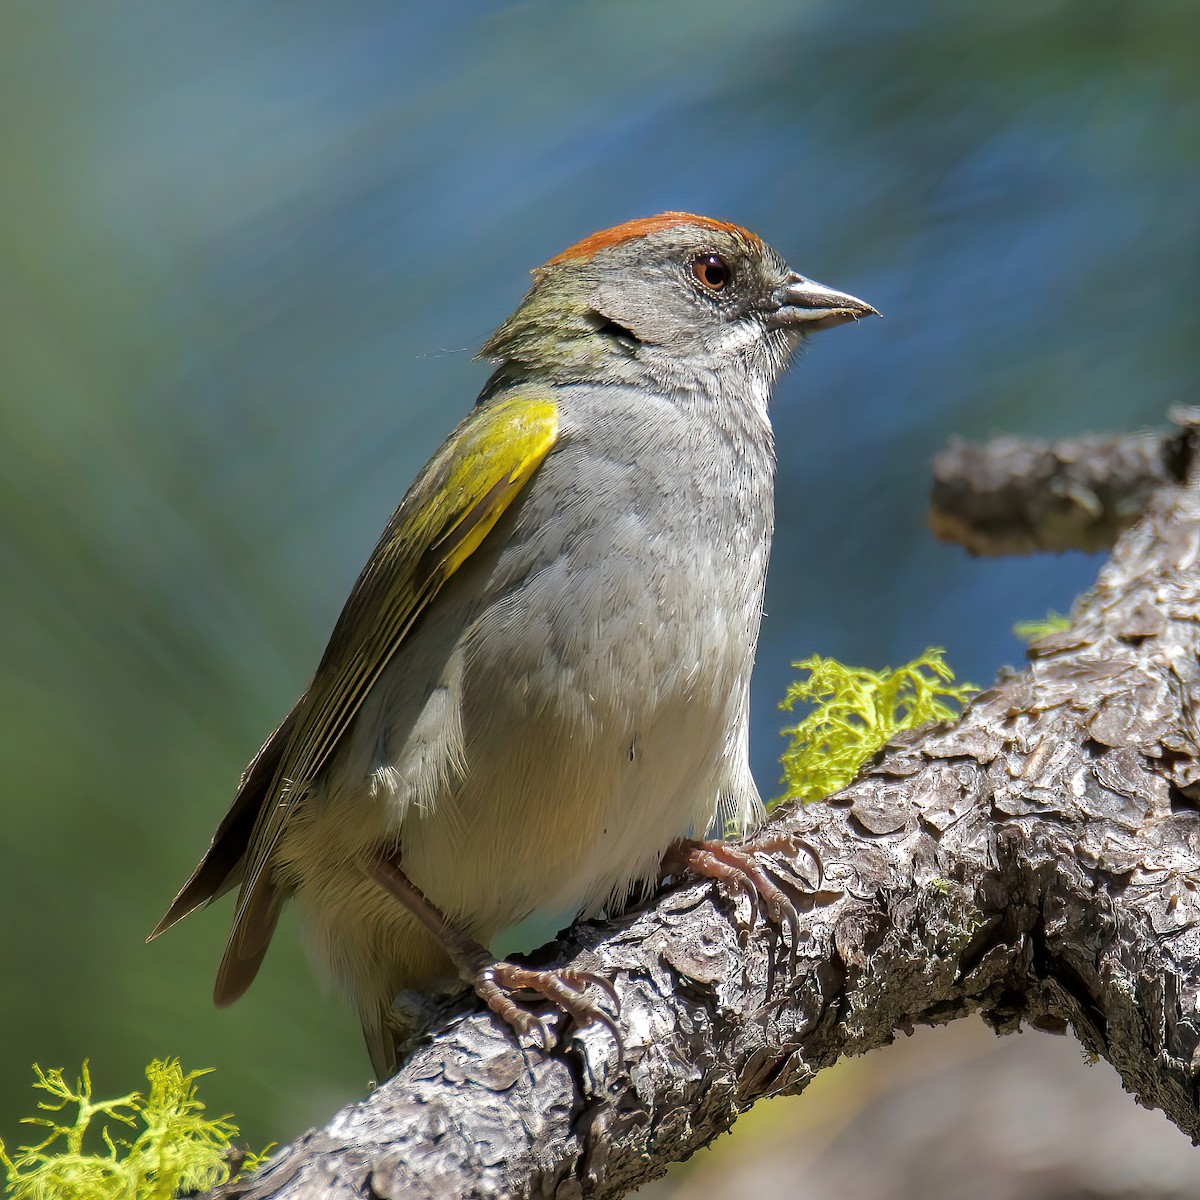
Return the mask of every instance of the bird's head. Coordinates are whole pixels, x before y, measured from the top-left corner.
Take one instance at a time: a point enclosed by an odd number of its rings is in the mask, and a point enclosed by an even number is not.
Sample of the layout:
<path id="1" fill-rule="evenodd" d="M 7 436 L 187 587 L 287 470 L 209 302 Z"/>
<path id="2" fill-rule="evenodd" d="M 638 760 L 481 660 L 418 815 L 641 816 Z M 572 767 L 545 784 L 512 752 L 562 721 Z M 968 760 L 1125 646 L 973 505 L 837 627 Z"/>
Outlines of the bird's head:
<path id="1" fill-rule="evenodd" d="M 531 371 L 559 381 L 585 380 L 643 381 L 647 375 L 668 379 L 740 366 L 774 380 L 804 335 L 876 313 L 866 302 L 803 278 L 757 236 L 739 226 L 680 212 L 668 212 L 595 233 L 565 250 L 534 271 L 534 284 L 520 306 L 483 347 L 482 355 L 501 364 L 504 371 Z"/>

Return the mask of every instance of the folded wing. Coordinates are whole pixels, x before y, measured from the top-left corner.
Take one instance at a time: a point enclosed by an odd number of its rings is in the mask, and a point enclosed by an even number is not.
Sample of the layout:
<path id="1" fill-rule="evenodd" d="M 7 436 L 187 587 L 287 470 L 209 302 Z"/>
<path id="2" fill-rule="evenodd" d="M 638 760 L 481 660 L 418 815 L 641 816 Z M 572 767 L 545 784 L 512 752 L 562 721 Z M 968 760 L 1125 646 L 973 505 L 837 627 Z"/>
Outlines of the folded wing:
<path id="1" fill-rule="evenodd" d="M 240 884 L 241 889 L 232 929 L 217 977 L 214 998 L 218 1005 L 231 1003 L 249 987 L 264 956 L 283 903 L 269 871 L 272 854 L 296 800 L 311 785 L 347 731 L 369 691 L 436 593 L 482 542 L 549 453 L 559 435 L 557 407 L 551 398 L 537 394 L 510 396 L 476 407 L 428 462 L 393 515 L 346 602 L 311 685 L 245 771 L 236 797 L 205 856 L 150 937 L 155 937 L 191 911 Z"/>

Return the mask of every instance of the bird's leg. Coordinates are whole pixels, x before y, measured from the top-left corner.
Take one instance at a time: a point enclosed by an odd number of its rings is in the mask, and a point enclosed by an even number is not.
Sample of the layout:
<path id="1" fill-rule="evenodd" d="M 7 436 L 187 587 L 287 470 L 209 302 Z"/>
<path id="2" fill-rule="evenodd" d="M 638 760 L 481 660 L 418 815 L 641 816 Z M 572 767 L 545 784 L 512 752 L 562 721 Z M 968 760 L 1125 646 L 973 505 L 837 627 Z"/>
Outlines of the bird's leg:
<path id="1" fill-rule="evenodd" d="M 768 920 L 778 929 L 787 928 L 790 935 L 793 956 L 799 941 L 799 914 L 794 902 L 772 878 L 755 856 L 753 849 L 716 840 L 698 840 L 685 838 L 677 840 L 669 847 L 662 864 L 663 874 L 675 875 L 685 869 L 739 891 L 747 898 L 750 908 L 749 929 L 753 927 L 761 910 L 765 910 Z"/>
<path id="2" fill-rule="evenodd" d="M 512 993 L 529 992 L 552 1004 L 580 1025 L 599 1023 L 607 1028 L 622 1051 L 622 1037 L 612 1017 L 583 994 L 592 984 L 607 994 L 615 1008 L 619 1002 L 612 984 L 598 975 L 569 968 L 554 971 L 526 968 L 496 958 L 482 945 L 453 922 L 414 885 L 392 856 L 382 855 L 366 865 L 367 873 L 411 912 L 419 920 L 447 954 L 461 977 L 492 1010 L 520 1035 L 531 1039 L 544 1051 L 549 1051 L 555 1042 L 547 1016 L 535 1013 Z"/>

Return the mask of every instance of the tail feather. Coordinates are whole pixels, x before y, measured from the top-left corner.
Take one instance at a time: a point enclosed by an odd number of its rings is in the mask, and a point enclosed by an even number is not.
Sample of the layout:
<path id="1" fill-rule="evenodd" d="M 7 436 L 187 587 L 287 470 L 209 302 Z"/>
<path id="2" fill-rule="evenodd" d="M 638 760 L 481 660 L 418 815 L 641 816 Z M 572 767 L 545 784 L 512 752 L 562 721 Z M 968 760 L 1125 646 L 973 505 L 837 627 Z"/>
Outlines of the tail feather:
<path id="1" fill-rule="evenodd" d="M 277 772 L 296 716 L 298 705 L 264 744 L 243 774 L 237 794 L 229 810 L 221 822 L 205 855 L 147 939 L 153 940 L 195 909 L 212 901 L 241 884 L 244 872 L 246 854 L 261 812 L 273 788 Z"/>
<path id="2" fill-rule="evenodd" d="M 245 899 L 226 944 L 215 982 L 213 998 L 217 1007 L 225 1007 L 237 1000 L 248 988 L 255 978 L 268 949 L 283 906 L 283 898 L 267 872 L 259 876 Z"/>
<path id="3" fill-rule="evenodd" d="M 244 789 L 239 791 L 233 805 L 219 827 L 208 850 L 195 870 L 176 896 L 167 911 L 146 940 L 151 941 L 193 911 L 219 897 L 240 884 L 244 868 L 245 852 L 262 803 L 263 795 L 252 795 Z"/>
<path id="4" fill-rule="evenodd" d="M 364 1038 L 376 1081 L 381 1083 L 393 1075 L 398 1067 L 398 1039 L 385 1021 L 375 1026 L 364 1022 L 362 1026 Z"/>

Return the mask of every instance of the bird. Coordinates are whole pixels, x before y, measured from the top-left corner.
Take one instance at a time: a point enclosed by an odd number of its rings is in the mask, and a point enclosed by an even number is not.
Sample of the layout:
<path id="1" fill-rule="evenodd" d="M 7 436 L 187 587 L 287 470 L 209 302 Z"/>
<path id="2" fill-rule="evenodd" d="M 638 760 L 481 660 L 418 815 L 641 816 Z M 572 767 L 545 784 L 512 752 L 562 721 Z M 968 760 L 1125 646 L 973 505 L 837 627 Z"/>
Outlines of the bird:
<path id="1" fill-rule="evenodd" d="M 241 997 L 258 973 L 285 902 L 294 901 L 310 961 L 356 1008 L 376 1078 L 390 1076 L 412 1033 L 412 1012 L 396 999 L 464 981 L 521 1037 L 551 1045 L 543 1008 L 590 1021 L 605 1008 L 586 996 L 595 976 L 522 967 L 486 949 L 497 934 L 535 913 L 609 914 L 651 889 L 669 866 L 755 886 L 751 859 L 708 833 L 752 830 L 764 811 L 749 765 L 749 691 L 773 532 L 775 452 L 769 405 L 774 385 L 810 333 L 878 314 L 871 304 L 803 277 L 753 232 L 722 220 L 672 210 L 590 234 L 535 269 L 527 295 L 479 353 L 494 366 L 474 406 L 414 479 L 354 584 L 309 686 L 249 765 L 209 848 L 150 937 L 236 887 L 239 895 L 213 994 L 221 1007 Z"/>

